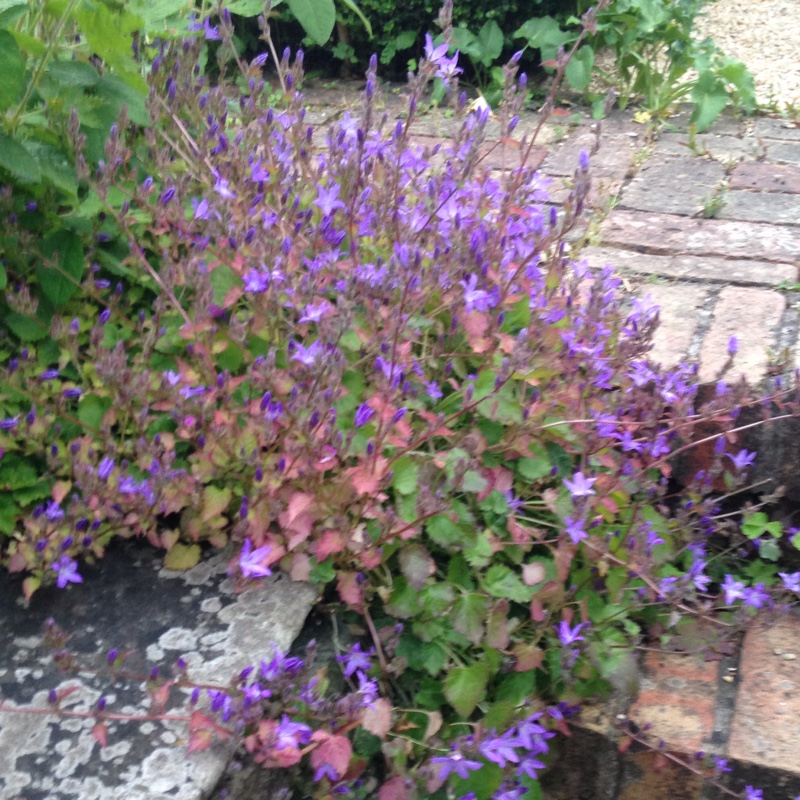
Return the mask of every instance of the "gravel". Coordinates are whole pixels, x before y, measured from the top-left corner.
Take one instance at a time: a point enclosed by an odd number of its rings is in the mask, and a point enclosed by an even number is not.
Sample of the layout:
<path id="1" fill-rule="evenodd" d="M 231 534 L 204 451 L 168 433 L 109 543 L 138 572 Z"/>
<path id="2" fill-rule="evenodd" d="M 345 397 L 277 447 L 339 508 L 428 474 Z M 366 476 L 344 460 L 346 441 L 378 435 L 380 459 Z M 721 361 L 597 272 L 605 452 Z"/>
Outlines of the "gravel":
<path id="1" fill-rule="evenodd" d="M 710 35 L 719 47 L 729 56 L 743 61 L 754 76 L 759 104 L 774 104 L 782 111 L 788 103 L 800 106 L 800 0 L 717 0 L 704 8 L 697 25 L 697 32 L 703 38 Z"/>

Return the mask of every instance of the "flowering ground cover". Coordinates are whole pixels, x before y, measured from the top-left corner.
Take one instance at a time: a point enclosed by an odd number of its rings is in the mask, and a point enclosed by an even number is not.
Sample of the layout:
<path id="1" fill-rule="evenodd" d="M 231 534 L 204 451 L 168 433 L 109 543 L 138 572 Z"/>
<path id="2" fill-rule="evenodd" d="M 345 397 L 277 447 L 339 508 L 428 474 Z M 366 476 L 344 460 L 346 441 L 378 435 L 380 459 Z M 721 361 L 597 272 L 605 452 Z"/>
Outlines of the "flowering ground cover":
<path id="1" fill-rule="evenodd" d="M 197 23 L 196 39 L 159 42 L 150 67 L 149 124 L 132 126 L 124 115 L 111 129 L 99 164 L 84 154 L 88 139 L 74 111 L 69 126 L 83 190 L 95 205 L 91 224 L 63 228 L 36 270 L 17 269 L 7 301 L 15 314 L 2 374 L 3 564 L 23 577 L 28 598 L 44 583 L 79 591 L 81 562 L 98 559 L 114 536 L 145 536 L 176 570 L 196 565 L 204 547 L 238 546 L 229 571 L 242 585 L 280 571 L 316 585 L 364 630 L 365 639 L 339 655 L 344 684 L 333 693 L 325 668 L 280 652 L 238 674 L 229 687 L 195 687 L 189 724 L 191 751 L 236 733 L 259 764 L 289 769 L 316 798 L 346 793 L 381 798 L 536 798 L 553 737 L 565 733 L 581 702 L 607 692 L 613 677 L 639 644 L 670 643 L 686 620 L 709 620 L 732 637 L 754 613 L 800 590 L 800 576 L 779 566 L 783 527 L 751 514 L 741 530 L 711 490 L 739 491 L 755 455 L 737 447 L 733 425 L 748 390 L 718 381 L 710 399 L 699 404 L 693 366 L 662 370 L 647 359 L 658 310 L 640 301 L 626 307 L 611 269 L 595 273 L 567 254 L 564 240 L 582 212 L 591 181 L 591 153 L 582 152 L 562 215 L 547 203 L 547 182 L 525 162 L 534 142 L 519 141 L 520 165 L 498 176 L 480 163 L 488 110 L 469 111 L 458 91 L 458 61 L 430 37 L 411 90 L 407 119 L 390 126 L 376 111 L 376 62 L 367 72 L 363 106 L 321 134 L 306 122 L 301 93 L 303 54 L 286 52 L 278 65 L 286 91 L 276 107 L 261 73 L 266 55 L 210 81 L 199 66 L 207 39 L 230 46 L 231 19 L 223 13 L 219 24 Z M 449 88 L 463 125 L 448 146 L 434 154 L 410 143 L 410 128 L 435 77 Z M 715 422 L 713 463 L 680 493 L 670 482 L 672 456 L 690 447 L 698 423 Z M 512 142 L 528 83 L 513 58 L 504 69 L 503 138 Z M 19 243 L 35 248 L 35 232 L 18 221 L 39 202 L 16 190 L 1 197 Z M 191 681 L 181 661 L 174 680 L 153 675 L 147 684 L 157 709 L 172 685 Z M 39 287 L 52 308 L 45 336 L 28 335 L 45 303 L 22 278 Z M 84 274 L 82 237 L 88 229 L 97 259 Z M 112 228 L 129 248 L 115 259 L 105 249 Z M 105 704 L 98 708 L 97 741 L 106 742 Z M 736 567 L 736 554 L 758 547 L 761 557 Z M 107 667 L 120 670 L 123 656 L 113 651 Z M 446 7 L 440 22 L 445 39 L 451 31 Z"/>

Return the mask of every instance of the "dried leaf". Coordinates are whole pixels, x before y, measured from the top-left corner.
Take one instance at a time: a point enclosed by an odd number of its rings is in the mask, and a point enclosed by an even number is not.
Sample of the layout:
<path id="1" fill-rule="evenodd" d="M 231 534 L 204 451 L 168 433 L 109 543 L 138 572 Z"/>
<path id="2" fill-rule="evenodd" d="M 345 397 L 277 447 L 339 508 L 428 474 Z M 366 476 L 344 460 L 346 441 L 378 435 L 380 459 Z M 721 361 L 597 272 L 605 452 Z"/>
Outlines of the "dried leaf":
<path id="1" fill-rule="evenodd" d="M 198 752 L 207 749 L 212 744 L 214 736 L 212 731 L 208 729 L 201 729 L 191 733 L 189 739 L 187 750 L 188 753 Z"/>
<path id="2" fill-rule="evenodd" d="M 352 754 L 352 748 L 348 739 L 341 735 L 333 735 L 323 731 L 316 731 L 312 736 L 312 741 L 319 741 L 320 745 L 311 752 L 311 765 L 316 770 L 326 764 L 330 764 L 339 776 L 344 776 L 347 771 Z"/>
<path id="3" fill-rule="evenodd" d="M 391 728 L 392 720 L 392 705 L 384 698 L 379 698 L 373 702 L 371 706 L 365 709 L 362 716 L 362 727 L 369 732 L 381 739 L 384 739 Z"/>
<path id="4" fill-rule="evenodd" d="M 384 783 L 380 788 L 378 794 L 378 800 L 407 800 L 408 796 L 408 791 L 406 787 L 404 779 L 399 776 L 394 776 Z"/>
<path id="5" fill-rule="evenodd" d="M 351 608 L 360 612 L 363 608 L 363 588 L 359 582 L 357 573 L 351 572 L 340 572 L 338 578 L 337 587 L 341 600 Z"/>
<path id="6" fill-rule="evenodd" d="M 435 564 L 427 549 L 422 544 L 414 544 L 403 547 L 399 555 L 400 567 L 403 574 L 414 589 L 419 590 L 425 587 L 428 579 L 435 571 Z"/>
<path id="7" fill-rule="evenodd" d="M 426 712 L 428 716 L 428 724 L 423 738 L 424 742 L 433 736 L 441 729 L 443 722 L 442 714 L 437 711 L 432 711 L 430 712 Z"/>

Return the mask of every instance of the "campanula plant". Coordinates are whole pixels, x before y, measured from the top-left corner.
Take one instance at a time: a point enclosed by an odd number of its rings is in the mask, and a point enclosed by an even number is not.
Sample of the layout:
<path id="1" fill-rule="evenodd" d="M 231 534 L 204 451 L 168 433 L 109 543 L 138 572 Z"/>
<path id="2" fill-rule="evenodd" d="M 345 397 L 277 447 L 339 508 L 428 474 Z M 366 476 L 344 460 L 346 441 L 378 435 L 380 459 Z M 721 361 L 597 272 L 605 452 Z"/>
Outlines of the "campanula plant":
<path id="1" fill-rule="evenodd" d="M 457 99 L 462 126 L 450 144 L 434 152 L 412 144 L 411 130 L 428 85 L 437 77 L 457 97 L 458 62 L 432 40 L 411 82 L 407 117 L 391 125 L 376 111 L 376 61 L 369 66 L 362 108 L 321 131 L 309 124 L 300 93 L 303 53 L 282 55 L 284 104 L 271 108 L 258 60 L 211 85 L 197 65 L 205 28 L 193 40 L 161 43 L 150 70 L 150 126 L 142 133 L 150 150 L 134 160 L 125 118 L 109 132 L 103 164 L 91 170 L 80 154 L 84 141 L 77 121 L 70 126 L 81 176 L 129 240 L 128 282 L 96 265 L 81 285 L 103 304 L 84 317 L 79 296 L 50 327 L 54 346 L 8 352 L 2 379 L 11 412 L 0 420 L 1 471 L 19 490 L 7 512 L 3 562 L 24 578 L 28 597 L 44 582 L 79 591 L 81 561 L 100 557 L 114 536 L 145 536 L 175 569 L 192 567 L 207 547 L 233 546 L 229 572 L 243 585 L 278 570 L 329 591 L 364 629 L 365 640 L 340 657 L 348 691 L 333 700 L 309 676 L 278 697 L 277 679 L 302 669 L 291 659 L 249 670 L 233 687 L 205 687 L 209 710 L 190 723 L 194 750 L 235 731 L 265 766 L 306 764 L 323 792 L 355 787 L 370 757 L 381 761 L 381 798 L 392 800 L 422 786 L 430 797 L 516 797 L 536 787 L 554 731 L 565 731 L 573 705 L 606 689 L 637 640 L 673 636 L 680 623 L 725 606 L 730 631 L 771 600 L 777 571 L 735 576 L 713 552 L 714 536 L 728 524 L 708 497 L 714 481 L 727 471 L 731 491 L 742 485 L 751 454 L 722 444 L 672 514 L 666 498 L 671 455 L 688 447 L 698 421 L 734 418 L 745 389 L 720 383 L 713 398 L 700 405 L 692 367 L 662 370 L 646 358 L 658 310 L 645 301 L 623 302 L 611 269 L 594 272 L 568 255 L 567 236 L 580 219 L 590 184 L 591 153 L 580 154 L 571 194 L 560 212 L 548 204 L 547 181 L 525 163 L 533 142 L 521 136 L 518 165 L 497 175 L 481 163 L 489 115 Z M 505 68 L 501 136 L 513 139 L 527 93 L 516 55 Z M 217 35 L 230 48 L 231 16 L 222 13 Z M 442 36 L 450 40 L 449 6 L 441 16 Z M 797 574 L 784 572 L 783 585 L 796 592 Z M 31 303 L 20 284 L 9 302 Z"/>

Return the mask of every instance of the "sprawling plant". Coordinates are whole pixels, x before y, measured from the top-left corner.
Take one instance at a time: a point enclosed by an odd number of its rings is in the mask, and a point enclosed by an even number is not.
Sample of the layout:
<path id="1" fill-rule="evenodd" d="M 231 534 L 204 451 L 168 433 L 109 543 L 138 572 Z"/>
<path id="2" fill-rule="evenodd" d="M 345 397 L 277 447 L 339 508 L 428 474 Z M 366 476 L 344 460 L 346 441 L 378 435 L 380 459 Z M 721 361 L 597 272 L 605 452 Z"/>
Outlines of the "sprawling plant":
<path id="1" fill-rule="evenodd" d="M 135 154 L 124 116 L 110 131 L 101 165 L 91 169 L 80 152 L 86 141 L 76 114 L 69 124 L 81 179 L 96 199 L 98 219 L 112 218 L 130 246 L 116 271 L 96 261 L 51 321 L 47 342 L 6 353 L 2 375 L 2 559 L 30 595 L 43 583 L 81 583 L 79 561 L 98 558 L 114 536 L 141 536 L 167 551 L 166 565 L 186 569 L 199 561 L 204 546 L 236 545 L 229 569 L 242 584 L 280 570 L 334 592 L 367 637 L 341 656 L 348 688 L 333 700 L 307 663 L 280 655 L 242 673 L 231 686 L 204 687 L 211 708 L 188 716 L 194 750 L 215 736 L 243 732 L 247 749 L 268 767 L 310 763 L 321 794 L 346 788 L 369 793 L 366 757 L 380 761 L 381 800 L 408 797 L 420 786 L 431 797 L 513 798 L 534 791 L 554 730 L 565 730 L 574 703 L 603 691 L 628 659 L 631 641 L 676 636 L 682 620 L 709 619 L 714 606 L 728 606 L 725 631 L 771 600 L 777 566 L 735 577 L 712 551 L 713 536 L 726 531 L 708 491 L 726 470 L 731 490 L 739 487 L 753 455 L 719 446 L 710 465 L 668 515 L 669 457 L 687 445 L 698 419 L 733 420 L 745 389 L 721 384 L 700 409 L 691 367 L 663 371 L 646 359 L 658 310 L 644 302 L 623 303 L 610 268 L 596 273 L 569 257 L 565 238 L 579 219 L 590 184 L 590 153 L 581 154 L 571 195 L 561 211 L 547 204 L 547 181 L 525 163 L 533 141 L 513 138 L 527 90 L 516 56 L 504 69 L 505 101 L 500 113 L 503 141 L 520 152 L 516 167 L 500 174 L 481 165 L 488 112 L 466 113 L 465 97 L 457 101 L 463 124 L 449 145 L 428 150 L 411 143 L 410 134 L 426 87 L 435 76 L 455 90 L 458 68 L 447 47 L 430 42 L 412 84 L 407 117 L 391 125 L 376 113 L 376 60 L 369 65 L 362 109 L 319 132 L 308 123 L 299 92 L 303 55 L 285 53 L 279 67 L 287 90 L 282 107 L 269 107 L 260 58 L 212 86 L 198 67 L 200 39 L 162 43 L 150 69 L 150 123 Z M 7 303 L 21 317 L 34 317 L 36 301 L 22 281 L 7 291 Z M 161 709 L 171 686 L 187 684 L 184 664 L 177 679 L 150 685 Z M 103 743 L 111 711 L 101 708 L 96 736 Z M 56 257 L 48 267 L 60 281 L 70 277 Z M 799 574 L 786 572 L 784 587 L 798 592 Z M 447 8 L 440 19 L 445 37 L 451 32 Z M 749 539 L 777 538 L 766 528 Z M 22 203 L 17 191 L 0 202 Z"/>

